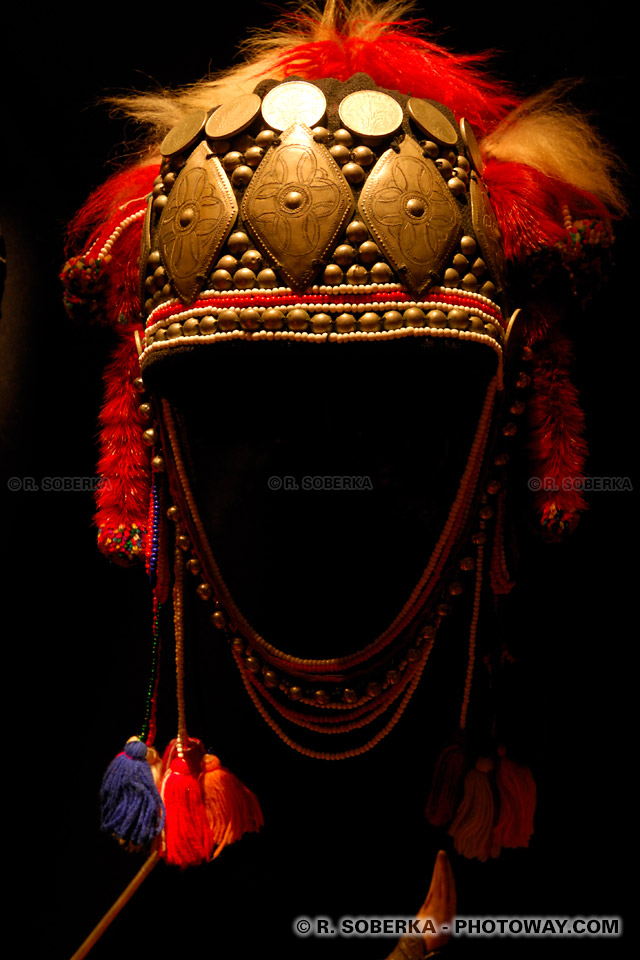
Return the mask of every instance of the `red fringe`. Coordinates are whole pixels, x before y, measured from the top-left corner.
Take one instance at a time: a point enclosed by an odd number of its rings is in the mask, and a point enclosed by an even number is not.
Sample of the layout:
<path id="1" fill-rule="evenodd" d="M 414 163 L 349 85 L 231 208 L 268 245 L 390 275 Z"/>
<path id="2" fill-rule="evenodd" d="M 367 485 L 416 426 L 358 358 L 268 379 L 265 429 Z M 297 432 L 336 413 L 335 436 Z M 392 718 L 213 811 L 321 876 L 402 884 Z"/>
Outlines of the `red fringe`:
<path id="1" fill-rule="evenodd" d="M 227 844 L 237 842 L 246 832 L 257 832 L 263 825 L 263 817 L 258 798 L 230 771 L 221 765 L 219 759 L 211 754 L 206 754 L 203 761 L 200 780 L 216 849 L 214 857 L 218 856 Z"/>
<path id="2" fill-rule="evenodd" d="M 493 833 L 494 844 L 505 848 L 527 847 L 533 832 L 533 821 L 536 804 L 536 784 L 529 768 L 515 763 L 502 753 L 498 764 L 496 783 L 499 795 L 500 815 Z"/>
<path id="3" fill-rule="evenodd" d="M 183 868 L 197 865 L 211 858 L 214 847 L 213 838 L 199 780 L 193 773 L 187 760 L 175 756 L 171 761 L 163 780 L 161 792 L 166 814 L 162 855 L 166 862 Z"/>
<path id="4" fill-rule="evenodd" d="M 479 137 L 484 137 L 507 113 L 521 102 L 508 85 L 489 76 L 481 69 L 490 57 L 489 53 L 470 55 L 455 54 L 421 37 L 422 22 L 414 20 L 384 24 L 372 24 L 368 32 L 356 37 L 346 37 L 336 28 L 326 40 L 304 43 L 282 53 L 277 61 L 277 66 L 283 69 L 286 76 L 296 76 L 307 79 L 330 78 L 345 81 L 358 72 L 365 72 L 381 87 L 435 100 L 448 106 L 459 119 L 464 116 L 471 122 Z M 307 21 L 304 15 L 293 15 L 296 26 L 304 32 Z"/>
<path id="5" fill-rule="evenodd" d="M 101 482 L 96 494 L 97 508 L 95 522 L 99 529 L 98 541 L 101 551 L 117 562 L 126 563 L 145 554 L 151 479 L 149 448 L 143 443 L 142 436 L 145 426 L 139 411 L 139 396 L 131 385 L 139 373 L 138 355 L 132 332 L 127 328 L 126 337 L 122 334 L 104 374 L 105 397 L 99 421 L 101 426 L 98 471 Z"/>
<path id="6" fill-rule="evenodd" d="M 534 503 L 551 536 L 561 535 L 566 527 L 574 526 L 580 513 L 589 508 L 580 486 L 588 451 L 584 438 L 585 420 L 579 401 L 579 394 L 569 375 L 572 346 L 569 340 L 548 329 L 546 340 L 537 344 L 532 357 L 532 390 L 528 411 L 531 432 L 529 446 L 532 475 L 541 481 L 542 487 L 534 496 Z"/>
<path id="7" fill-rule="evenodd" d="M 485 166 L 483 180 L 489 191 L 491 202 L 503 238 L 505 253 L 508 259 L 519 260 L 540 247 L 549 247 L 568 240 L 561 212 L 563 205 L 568 205 L 574 215 L 579 211 L 581 216 L 609 219 L 609 215 L 602 203 L 595 197 L 568 184 L 549 177 L 527 165 L 489 159 Z"/>

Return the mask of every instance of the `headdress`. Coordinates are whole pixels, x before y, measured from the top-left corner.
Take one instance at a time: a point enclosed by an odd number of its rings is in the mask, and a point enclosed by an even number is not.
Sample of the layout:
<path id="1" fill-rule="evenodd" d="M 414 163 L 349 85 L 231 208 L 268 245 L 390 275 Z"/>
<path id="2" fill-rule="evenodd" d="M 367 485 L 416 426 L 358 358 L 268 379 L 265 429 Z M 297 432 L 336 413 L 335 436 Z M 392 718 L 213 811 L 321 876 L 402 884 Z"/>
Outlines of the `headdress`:
<path id="1" fill-rule="evenodd" d="M 573 527 L 585 505 L 580 483 L 584 466 L 583 418 L 569 371 L 572 350 L 561 325 L 563 304 L 583 297 L 606 266 L 611 216 L 623 206 L 609 171 L 611 156 L 584 119 L 562 105 L 557 91 L 525 102 L 482 70 L 482 57 L 456 57 L 425 39 L 415 24 L 393 21 L 395 6 L 362 4 L 345 17 L 334 3 L 318 16 L 303 11 L 236 70 L 169 97 L 141 97 L 129 107 L 162 131 L 161 145 L 144 161 L 112 177 L 88 202 L 71 227 L 72 244 L 84 241 L 62 271 L 67 308 L 113 326 L 119 339 L 105 377 L 97 521 L 99 546 L 115 562 L 145 561 L 154 596 L 152 667 L 143 726 L 112 764 L 103 784 L 104 827 L 133 847 L 161 838 L 161 857 L 182 866 L 209 860 L 263 820 L 256 796 L 188 733 L 185 694 L 184 609 L 191 585 L 209 611 L 213 629 L 228 646 L 255 707 L 282 742 L 307 756 L 326 760 L 351 758 L 373 748 L 398 722 L 426 669 L 441 625 L 460 594 L 467 594 L 466 655 L 459 686 L 459 732 L 438 761 L 426 810 L 432 824 L 447 825 L 460 854 L 485 860 L 505 846 L 527 846 L 532 829 L 536 785 L 527 766 L 514 760 L 494 692 L 511 657 L 500 641 L 482 636 L 482 619 L 513 584 L 508 528 L 507 479 L 511 440 L 527 420 L 531 475 L 541 479 L 533 500 L 544 535 L 557 540 Z M 290 344 L 298 351 L 358 351 L 389 350 L 399 345 L 434 344 L 434 359 L 453 343 L 482 386 L 472 434 L 425 565 L 385 630 L 347 652 L 319 660 L 296 655 L 256 630 L 234 597 L 216 553 L 197 480 L 193 436 L 182 407 L 185 378 L 207 378 L 208 365 L 225 350 L 250 351 L 267 365 L 270 351 Z M 179 730 L 160 761 L 154 749 L 160 639 L 169 618 L 174 625 Z M 469 729 L 480 662 L 492 678 L 480 685 L 473 734 Z"/>

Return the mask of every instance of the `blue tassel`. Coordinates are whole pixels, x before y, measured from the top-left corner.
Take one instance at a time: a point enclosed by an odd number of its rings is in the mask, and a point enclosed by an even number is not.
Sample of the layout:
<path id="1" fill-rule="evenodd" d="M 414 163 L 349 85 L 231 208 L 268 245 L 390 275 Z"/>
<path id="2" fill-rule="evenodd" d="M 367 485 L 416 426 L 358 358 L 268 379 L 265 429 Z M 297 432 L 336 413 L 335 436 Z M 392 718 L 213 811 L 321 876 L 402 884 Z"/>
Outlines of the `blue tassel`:
<path id="1" fill-rule="evenodd" d="M 161 832 L 164 822 L 164 807 L 155 783 L 150 766 L 146 759 L 147 747 L 143 741 L 133 740 L 126 744 L 124 751 L 113 760 L 105 774 L 101 788 L 102 829 L 111 832 L 124 843 L 133 847 L 139 847 L 151 842 Z"/>

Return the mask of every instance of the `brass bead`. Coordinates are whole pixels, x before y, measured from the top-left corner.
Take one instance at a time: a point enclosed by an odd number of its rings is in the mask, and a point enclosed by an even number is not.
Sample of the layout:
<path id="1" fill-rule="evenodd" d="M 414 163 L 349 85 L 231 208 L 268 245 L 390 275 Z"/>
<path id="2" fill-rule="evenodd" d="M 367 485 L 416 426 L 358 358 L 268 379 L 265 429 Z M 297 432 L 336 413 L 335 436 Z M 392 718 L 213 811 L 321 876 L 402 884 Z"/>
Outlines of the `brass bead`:
<path id="1" fill-rule="evenodd" d="M 165 467 L 165 462 L 163 457 L 157 454 L 152 460 L 152 468 L 154 472 L 160 472 L 164 471 Z"/>
<path id="2" fill-rule="evenodd" d="M 376 331 L 380 329 L 381 323 L 381 319 L 379 315 L 373 312 L 366 312 L 360 316 L 360 329 L 367 331 Z"/>
<path id="3" fill-rule="evenodd" d="M 529 387 L 531 382 L 531 379 L 530 375 L 522 371 L 518 376 L 516 383 L 516 387 L 519 389 L 525 389 Z"/>
<path id="4" fill-rule="evenodd" d="M 486 486 L 486 490 L 488 494 L 493 495 L 497 494 L 501 488 L 501 483 L 497 480 L 493 480 L 488 482 Z"/>
<path id="5" fill-rule="evenodd" d="M 244 231 L 236 231 L 230 235 L 227 244 L 229 250 L 231 254 L 235 255 L 244 253 L 248 248 L 250 244 L 250 238 Z"/>
<path id="6" fill-rule="evenodd" d="M 341 266 L 347 266 L 353 263 L 356 255 L 355 249 L 350 244 L 341 244 L 335 249 L 333 256 L 334 261 Z"/>
<path id="7" fill-rule="evenodd" d="M 226 309 L 221 311 L 218 316 L 218 326 L 221 331 L 229 331 L 237 328 L 239 320 L 238 313 L 234 310 Z"/>
<path id="8" fill-rule="evenodd" d="M 320 333 L 331 331 L 332 321 L 330 314 L 320 313 L 314 315 L 311 320 L 313 332 Z"/>
<path id="9" fill-rule="evenodd" d="M 151 404 L 147 403 L 142 403 L 138 409 L 140 414 L 143 419 L 149 420 L 152 414 L 152 409 Z"/>
<path id="10" fill-rule="evenodd" d="M 490 519 L 494 514 L 494 507 L 488 504 L 484 504 L 486 505 L 481 506 L 478 512 L 481 519 Z"/>
<path id="11" fill-rule="evenodd" d="M 415 327 L 421 327 L 425 325 L 426 321 L 426 316 L 423 309 L 417 307 L 410 307 L 403 311 L 403 320 L 405 325 Z"/>
<path id="12" fill-rule="evenodd" d="M 265 129 L 256 135 L 254 143 L 261 147 L 266 151 L 271 145 L 276 138 L 276 132 L 270 129 Z"/>
<path id="13" fill-rule="evenodd" d="M 211 585 L 205 582 L 201 582 L 196 589 L 197 594 L 202 600 L 207 601 L 211 598 L 212 594 L 212 589 Z"/>
<path id="14" fill-rule="evenodd" d="M 342 144 L 335 144 L 330 148 L 330 152 L 334 160 L 341 166 L 349 161 L 350 157 L 350 151 L 348 147 Z"/>
<path id="15" fill-rule="evenodd" d="M 509 460 L 509 455 L 506 453 L 501 453 L 494 458 L 493 463 L 496 466 L 503 466 L 507 464 Z"/>
<path id="16" fill-rule="evenodd" d="M 461 595 L 464 591 L 463 585 L 458 581 L 454 581 L 449 585 L 448 590 L 449 595 L 454 597 Z"/>
<path id="17" fill-rule="evenodd" d="M 256 283 L 256 277 L 254 272 L 246 267 L 243 267 L 236 271 L 233 277 L 233 282 L 238 289 L 250 289 L 254 287 Z"/>
<path id="18" fill-rule="evenodd" d="M 143 434 L 143 440 L 146 445 L 152 446 L 155 444 L 157 437 L 156 432 L 154 428 L 150 428 L 145 430 Z"/>
<path id="19" fill-rule="evenodd" d="M 346 231 L 346 236 L 350 243 L 355 244 L 362 243 L 367 240 L 368 232 L 366 225 L 362 221 L 355 220 L 348 224 Z"/>
<path id="20" fill-rule="evenodd" d="M 171 338 L 180 337 L 182 333 L 182 326 L 179 322 L 175 322 L 170 324 L 166 331 L 166 337 Z"/>
<path id="21" fill-rule="evenodd" d="M 378 682 L 370 682 L 367 686 L 366 691 L 369 697 L 374 697 L 379 695 L 382 691 L 382 685 Z"/>
<path id="22" fill-rule="evenodd" d="M 358 699 L 358 695 L 356 691 L 351 688 L 345 688 L 342 695 L 342 699 L 347 703 L 355 703 Z"/>
<path id="23" fill-rule="evenodd" d="M 241 258 L 241 266 L 247 268 L 257 273 L 261 268 L 263 263 L 263 258 L 259 251 L 253 248 L 251 248 L 244 252 Z"/>
<path id="24" fill-rule="evenodd" d="M 325 269 L 323 275 L 324 284 L 333 285 L 341 283 L 343 278 L 343 271 L 337 264 L 331 263 Z"/>
<path id="25" fill-rule="evenodd" d="M 353 142 L 353 138 L 351 133 L 347 129 L 341 128 L 334 132 L 333 139 L 335 144 L 343 144 L 348 147 L 352 146 Z"/>
<path id="26" fill-rule="evenodd" d="M 373 265 L 370 270 L 371 279 L 377 283 L 385 283 L 390 281 L 392 274 L 389 265 L 383 262 L 378 262 Z"/>
<path id="27" fill-rule="evenodd" d="M 270 688 L 273 688 L 277 686 L 279 682 L 279 678 L 276 672 L 270 669 L 265 669 L 263 672 L 264 681 L 266 686 Z"/>
<path id="28" fill-rule="evenodd" d="M 466 193 L 466 186 L 464 182 L 458 177 L 453 176 L 448 180 L 447 185 L 452 194 L 457 197 L 462 195 Z"/>
<path id="29" fill-rule="evenodd" d="M 348 268 L 346 275 L 347 283 L 359 285 L 367 283 L 368 273 L 365 267 L 360 264 L 355 264 Z"/>
<path id="30" fill-rule="evenodd" d="M 453 167 L 451 163 L 447 160 L 443 158 L 438 158 L 435 162 L 437 167 L 442 175 L 447 181 L 452 175 L 453 171 Z"/>
<path id="31" fill-rule="evenodd" d="M 478 280 L 476 276 L 472 273 L 468 273 L 462 277 L 462 286 L 466 289 L 475 291 L 478 285 Z"/>
<path id="32" fill-rule="evenodd" d="M 452 268 L 448 268 L 445 272 L 443 280 L 445 285 L 449 286 L 453 286 L 458 284 L 460 278 L 458 271 Z"/>
<path id="33" fill-rule="evenodd" d="M 233 285 L 233 279 L 231 274 L 226 269 L 216 269 L 211 278 L 213 287 L 218 290 L 230 289 Z"/>
<path id="34" fill-rule="evenodd" d="M 387 672 L 386 679 L 389 684 L 393 685 L 399 681 L 400 677 L 400 671 L 392 669 Z"/>
<path id="35" fill-rule="evenodd" d="M 472 266 L 472 273 L 479 277 L 483 275 L 486 271 L 486 266 L 485 261 L 478 257 L 474 262 Z"/>
<path id="36" fill-rule="evenodd" d="M 510 408 L 510 412 L 514 415 L 520 415 L 524 412 L 525 408 L 525 403 L 522 401 L 515 401 Z"/>
<path id="37" fill-rule="evenodd" d="M 189 538 L 184 534 L 180 534 L 182 535 L 177 536 L 176 541 L 177 544 L 182 551 L 185 552 L 189 550 L 191 546 Z"/>
<path id="38" fill-rule="evenodd" d="M 230 172 L 234 170 L 243 163 L 244 158 L 242 153 L 236 151 L 232 151 L 223 156 L 222 165 L 226 172 Z"/>
<path id="39" fill-rule="evenodd" d="M 367 146 L 361 145 L 354 148 L 352 152 L 353 160 L 358 164 L 364 167 L 370 166 L 375 161 L 375 156 L 372 150 Z"/>
<path id="40" fill-rule="evenodd" d="M 283 311 L 277 308 L 266 308 L 262 314 L 262 322 L 265 329 L 270 330 L 277 330 L 282 329 L 284 322 L 284 315 Z"/>
<path id="41" fill-rule="evenodd" d="M 471 539 L 472 539 L 473 544 L 477 546 L 485 544 L 487 540 L 487 536 L 486 532 L 481 530 L 473 534 Z"/>
<path id="42" fill-rule="evenodd" d="M 427 625 L 422 632 L 422 637 L 426 640 L 431 640 L 435 638 L 437 631 L 434 625 Z"/>
<path id="43" fill-rule="evenodd" d="M 425 154 L 431 159 L 434 160 L 438 157 L 439 153 L 439 146 L 435 142 L 431 141 L 423 141 L 421 145 Z"/>
<path id="44" fill-rule="evenodd" d="M 354 162 L 347 162 L 342 168 L 342 173 L 350 184 L 358 184 L 363 182 L 365 178 L 365 173 L 363 168 L 358 164 Z"/>
<path id="45" fill-rule="evenodd" d="M 469 316 L 466 310 L 459 308 L 452 308 L 447 315 L 448 326 L 454 329 L 466 329 L 469 325 Z"/>
<path id="46" fill-rule="evenodd" d="M 325 143 L 329 139 L 330 135 L 330 131 L 325 127 L 321 126 L 317 126 L 312 129 L 313 138 L 316 142 Z"/>
<path id="47" fill-rule="evenodd" d="M 300 700 L 303 695 L 303 690 L 298 686 L 291 686 L 288 690 L 288 694 L 291 699 L 296 700 Z"/>
<path id="48" fill-rule="evenodd" d="M 376 263 L 380 257 L 380 251 L 378 246 L 373 240 L 365 240 L 358 248 L 359 259 L 363 264 L 368 265 Z"/>
<path id="49" fill-rule="evenodd" d="M 383 322 L 384 328 L 388 330 L 401 328 L 403 324 L 403 316 L 399 311 L 395 310 L 385 311 L 383 315 Z"/>
<path id="50" fill-rule="evenodd" d="M 213 333 L 217 327 L 217 323 L 214 317 L 210 316 L 203 316 L 200 321 L 200 330 L 201 334 L 206 335 Z"/>
<path id="51" fill-rule="evenodd" d="M 436 612 L 442 619 L 450 614 L 451 610 L 450 606 L 446 603 L 442 603 L 437 606 Z"/>
<path id="52" fill-rule="evenodd" d="M 226 618 L 224 614 L 221 610 L 215 610 L 211 617 L 211 620 L 214 626 L 218 629 L 223 629 L 226 625 Z"/>
<path id="53" fill-rule="evenodd" d="M 510 437 L 515 435 L 517 431 L 517 426 L 514 422 L 509 422 L 502 428 L 502 432 L 504 436 Z"/>
<path id="54" fill-rule="evenodd" d="M 231 644 L 232 648 L 235 653 L 240 654 L 244 652 L 244 641 L 239 637 L 234 637 Z"/>
<path id="55" fill-rule="evenodd" d="M 259 272 L 256 279 L 260 287 L 264 289 L 273 288 L 277 283 L 277 279 L 273 270 L 269 268 L 265 268 Z"/>
<path id="56" fill-rule="evenodd" d="M 186 565 L 191 574 L 196 575 L 200 573 L 201 567 L 200 561 L 196 558 L 190 558 Z"/>
<path id="57" fill-rule="evenodd" d="M 180 514 L 177 506 L 173 505 L 167 509 L 167 516 L 171 521 L 176 522 L 180 519 Z"/>
<path id="58" fill-rule="evenodd" d="M 447 317 L 445 313 L 437 308 L 427 313 L 427 321 L 429 326 L 434 327 L 445 327 L 447 324 Z"/>
<path id="59" fill-rule="evenodd" d="M 465 256 L 469 257 L 474 255 L 477 248 L 477 244 L 475 239 L 470 236 L 466 235 L 461 238 L 460 243 L 460 248 Z"/>
<path id="60" fill-rule="evenodd" d="M 301 331 L 307 329 L 310 320 L 309 313 L 305 310 L 301 308 L 295 308 L 288 311 L 286 318 L 287 326 L 294 331 Z"/>
<path id="61" fill-rule="evenodd" d="M 409 648 L 406 653 L 406 657 L 409 662 L 417 662 L 420 658 L 421 655 L 419 650 L 415 648 Z"/>
<path id="62" fill-rule="evenodd" d="M 339 332 L 347 332 L 353 330 L 356 325 L 356 319 L 354 315 L 348 313 L 344 313 L 336 316 L 336 330 Z"/>
<path id="63" fill-rule="evenodd" d="M 261 314 L 260 310 L 253 308 L 246 308 L 240 311 L 238 318 L 243 329 L 248 330 L 257 330 L 260 326 Z"/>
<path id="64" fill-rule="evenodd" d="M 468 259 L 461 253 L 457 253 L 454 257 L 452 262 L 454 267 L 460 271 L 465 269 L 468 267 L 469 263 Z"/>
<path id="65" fill-rule="evenodd" d="M 473 571 L 476 565 L 474 557 L 469 556 L 462 558 L 459 564 L 461 570 L 466 572 Z"/>
<path id="66" fill-rule="evenodd" d="M 187 319 L 183 324 L 183 334 L 186 336 L 190 336 L 197 335 L 200 330 L 200 325 L 198 319 L 193 317 Z"/>
<path id="67" fill-rule="evenodd" d="M 324 704 L 328 703 L 330 698 L 328 692 L 322 689 L 319 689 L 314 692 L 314 699 L 317 703 Z"/>
<path id="68" fill-rule="evenodd" d="M 261 161 L 264 155 L 264 148 L 258 145 L 254 145 L 246 150 L 244 155 L 246 164 L 251 167 L 255 168 Z"/>
<path id="69" fill-rule="evenodd" d="M 247 669 L 252 673 L 256 674 L 260 671 L 261 667 L 260 661 L 254 656 L 250 655 L 245 658 L 245 664 Z"/>

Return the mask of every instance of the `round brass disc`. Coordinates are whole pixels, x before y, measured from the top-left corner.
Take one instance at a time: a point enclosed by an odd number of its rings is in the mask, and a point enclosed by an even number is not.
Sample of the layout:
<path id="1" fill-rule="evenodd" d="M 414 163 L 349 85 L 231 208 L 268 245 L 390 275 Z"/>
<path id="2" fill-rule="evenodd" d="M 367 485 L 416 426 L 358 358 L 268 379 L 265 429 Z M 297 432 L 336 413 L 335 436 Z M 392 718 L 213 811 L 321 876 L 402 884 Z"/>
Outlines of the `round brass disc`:
<path id="1" fill-rule="evenodd" d="M 465 118 L 461 118 L 460 123 L 461 134 L 465 145 L 467 156 L 471 165 L 481 177 L 484 169 L 484 164 L 474 132 L 469 122 Z"/>
<path id="2" fill-rule="evenodd" d="M 205 131 L 207 137 L 214 139 L 227 139 L 246 129 L 253 121 L 260 111 L 261 107 L 261 98 L 256 94 L 251 93 L 239 96 L 226 103 L 222 104 L 211 116 L 206 124 Z"/>
<path id="3" fill-rule="evenodd" d="M 203 130 L 207 119 L 207 112 L 203 110 L 197 110 L 189 114 L 167 133 L 161 145 L 161 152 L 163 156 L 168 157 L 185 151 L 195 143 Z"/>
<path id="4" fill-rule="evenodd" d="M 457 142 L 457 134 L 453 125 L 441 111 L 432 104 L 417 98 L 412 98 L 408 101 L 407 108 L 413 120 L 420 129 L 428 138 L 448 147 L 453 147 Z"/>
<path id="5" fill-rule="evenodd" d="M 317 126 L 324 116 L 326 111 L 326 100 L 321 90 L 310 83 L 302 81 L 292 81 L 275 87 L 267 93 L 262 102 L 262 114 L 266 124 L 274 130 L 283 131 L 295 123 L 305 123 L 309 128 Z"/>
<path id="6" fill-rule="evenodd" d="M 339 106 L 339 115 L 343 126 L 360 137 L 374 141 L 383 139 L 395 133 L 401 125 L 403 120 L 403 110 L 399 103 L 385 93 L 375 90 L 361 90 L 350 94 L 342 100 Z"/>

